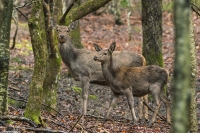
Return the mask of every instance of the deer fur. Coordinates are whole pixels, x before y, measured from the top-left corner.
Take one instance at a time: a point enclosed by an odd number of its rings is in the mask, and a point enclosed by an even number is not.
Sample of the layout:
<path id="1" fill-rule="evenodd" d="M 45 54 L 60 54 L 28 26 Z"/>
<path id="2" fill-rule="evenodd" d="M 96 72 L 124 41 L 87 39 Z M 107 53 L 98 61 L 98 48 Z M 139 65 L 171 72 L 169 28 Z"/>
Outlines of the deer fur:
<path id="1" fill-rule="evenodd" d="M 95 45 L 94 45 L 97 52 L 98 52 L 95 57 L 94 55 L 94 60 L 101 63 L 102 70 L 104 77 L 107 81 L 109 83 L 110 87 L 114 94 L 113 98 L 110 105 L 109 109 L 106 115 L 106 117 L 108 117 L 118 97 L 123 94 L 126 95 L 131 112 L 132 116 L 133 122 L 137 123 L 138 119 L 135 114 L 134 105 L 134 100 L 133 96 L 135 97 L 139 97 L 144 96 L 150 93 L 152 94 L 155 101 L 156 107 L 155 111 L 150 122 L 151 126 L 154 122 L 160 108 L 160 99 L 166 106 L 166 112 L 167 122 L 170 123 L 170 101 L 163 94 L 163 89 L 164 85 L 166 85 L 168 78 L 168 73 L 165 69 L 158 66 L 154 65 L 135 67 L 129 67 L 123 66 L 116 69 L 114 68 L 113 63 L 113 57 L 115 57 L 113 53 L 115 49 L 116 44 L 112 42 L 109 49 L 102 50 L 99 46 Z M 126 57 L 122 56 L 118 58 L 120 58 L 126 61 Z"/>
<path id="2" fill-rule="evenodd" d="M 107 82 L 104 78 L 102 72 L 100 63 L 93 60 L 93 58 L 96 53 L 96 51 L 90 51 L 86 49 L 77 49 L 73 47 L 69 33 L 71 31 L 77 26 L 77 22 L 73 22 L 68 26 L 63 26 L 57 25 L 52 19 L 51 21 L 51 26 L 55 28 L 57 32 L 58 35 L 59 49 L 60 54 L 63 61 L 69 69 L 74 79 L 78 81 L 81 81 L 82 85 L 83 110 L 83 115 L 87 115 L 87 106 L 88 92 L 90 84 L 91 83 L 93 83 L 101 85 L 108 86 Z M 131 52 L 125 51 L 117 51 L 113 53 L 113 64 L 114 68 L 117 68 L 121 66 L 142 66 L 146 64 L 145 58 L 142 55 Z M 147 113 L 147 109 L 144 109 L 145 113 L 145 119 L 148 119 Z M 140 109 L 142 106 L 142 99 L 139 106 Z M 126 59 L 121 60 L 120 57 L 125 57 Z M 143 99 L 147 101 L 147 96 Z"/>

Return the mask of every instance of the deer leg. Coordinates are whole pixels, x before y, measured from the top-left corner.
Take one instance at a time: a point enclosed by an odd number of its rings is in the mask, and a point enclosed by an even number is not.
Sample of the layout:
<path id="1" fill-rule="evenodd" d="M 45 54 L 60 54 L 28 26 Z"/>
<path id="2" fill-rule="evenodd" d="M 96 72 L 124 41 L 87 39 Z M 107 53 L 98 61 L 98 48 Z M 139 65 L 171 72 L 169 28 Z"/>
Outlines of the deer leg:
<path id="1" fill-rule="evenodd" d="M 86 115 L 87 113 L 87 107 L 88 93 L 90 84 L 89 79 L 88 77 L 82 77 L 81 79 L 82 87 L 82 91 L 83 105 L 83 115 Z"/>
<path id="2" fill-rule="evenodd" d="M 143 104 L 143 102 L 147 103 L 148 105 L 148 95 L 146 95 L 142 97 L 139 97 L 139 102 L 138 106 L 139 114 L 139 119 L 142 120 L 144 118 L 147 122 L 148 120 L 148 107 Z"/>
<path id="3" fill-rule="evenodd" d="M 140 121 L 141 119 L 142 121 L 143 115 L 143 97 L 139 97 L 138 100 L 139 100 L 138 103 L 138 112 L 140 113 L 138 113 Z"/>
<path id="4" fill-rule="evenodd" d="M 125 94 L 127 98 L 129 107 L 130 107 L 131 112 L 132 116 L 133 122 L 135 125 L 138 121 L 138 119 L 135 114 L 134 105 L 134 98 L 132 92 L 132 90 L 128 88 L 128 89 L 125 90 Z"/>
<path id="5" fill-rule="evenodd" d="M 161 101 L 165 104 L 166 109 L 166 113 L 167 123 L 171 124 L 170 115 L 170 102 L 168 98 L 161 92 L 160 97 Z"/>
<path id="6" fill-rule="evenodd" d="M 148 107 L 143 104 L 143 110 L 144 118 L 147 122 L 148 120 Z M 144 95 L 146 96 L 143 96 L 144 101 L 147 105 L 148 103 L 148 95 Z"/>
<path id="7" fill-rule="evenodd" d="M 160 87 L 156 84 L 152 85 L 151 84 L 149 91 L 150 89 L 151 94 L 152 94 L 155 101 L 156 107 L 156 108 L 153 115 L 151 120 L 149 124 L 150 126 L 155 122 L 157 114 L 158 114 L 159 110 L 161 105 L 159 99 Z"/>
<path id="8" fill-rule="evenodd" d="M 110 104 L 109 108 L 105 116 L 105 120 L 106 118 L 107 120 L 110 113 L 114 107 L 117 100 L 119 96 L 118 94 L 114 93 L 113 97 Z"/>

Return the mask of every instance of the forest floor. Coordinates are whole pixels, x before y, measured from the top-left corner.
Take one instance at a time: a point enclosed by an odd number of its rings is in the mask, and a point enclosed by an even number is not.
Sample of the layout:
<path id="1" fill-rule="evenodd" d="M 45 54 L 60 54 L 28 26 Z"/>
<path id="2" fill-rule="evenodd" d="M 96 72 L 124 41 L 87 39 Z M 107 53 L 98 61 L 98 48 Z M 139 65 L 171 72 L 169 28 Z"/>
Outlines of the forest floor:
<path id="1" fill-rule="evenodd" d="M 58 107 L 57 109 L 59 113 L 47 113 L 46 111 L 42 111 L 42 118 L 47 124 L 45 128 L 52 130 L 57 130 L 65 132 L 112 133 L 165 133 L 170 132 L 170 125 L 158 117 L 153 127 L 148 127 L 148 122 L 142 122 L 136 125 L 133 125 L 129 108 L 125 96 L 121 96 L 118 101 L 117 105 L 111 113 L 108 121 L 104 122 L 103 117 L 108 108 L 112 93 L 108 87 L 96 85 L 91 85 L 90 90 L 90 95 L 88 103 L 88 115 L 80 120 L 82 107 L 82 101 L 80 89 L 80 82 L 74 81 L 67 73 L 68 71 L 66 66 L 62 63 L 61 71 L 61 75 L 59 79 L 58 98 Z M 116 42 L 118 50 L 126 50 L 133 51 L 140 54 L 142 50 L 142 36 L 141 15 L 137 12 L 130 16 L 131 28 L 131 38 L 129 41 L 129 36 L 127 30 L 127 23 L 126 18 L 126 14 L 122 12 L 122 17 L 124 24 L 119 26 L 114 24 L 114 17 L 106 13 L 98 16 L 91 14 L 81 19 L 80 22 L 81 36 L 83 45 L 88 49 L 94 50 L 93 43 L 96 43 L 106 48 L 114 41 Z M 27 22 L 19 22 L 19 27 L 15 49 L 10 51 L 10 60 L 9 83 L 9 115 L 16 116 L 23 116 L 24 112 L 30 84 L 33 71 L 34 61 L 34 57 L 31 49 L 31 45 Z M 163 55 L 165 68 L 170 72 L 171 78 L 173 73 L 174 51 L 174 29 L 172 21 L 172 13 L 163 13 Z M 200 126 L 200 45 L 200 19 L 194 16 L 194 20 L 196 43 L 197 73 L 196 81 L 197 93 L 197 102 L 198 122 Z M 14 121 L 11 126 L 13 130 L 20 132 L 30 132 L 31 128 L 26 122 Z M 168 96 L 172 101 L 172 94 L 173 90 L 170 77 L 170 80 L 167 86 Z M 11 43 L 15 27 L 15 26 L 12 22 L 11 37 Z M 163 116 L 165 112 L 165 107 L 162 107 L 160 112 Z M 0 131 L 5 131 L 6 127 L 0 125 Z M 149 110 L 149 117 L 150 119 L 152 114 Z M 11 99 L 19 99 L 15 101 Z M 153 104 L 149 105 L 153 107 Z"/>

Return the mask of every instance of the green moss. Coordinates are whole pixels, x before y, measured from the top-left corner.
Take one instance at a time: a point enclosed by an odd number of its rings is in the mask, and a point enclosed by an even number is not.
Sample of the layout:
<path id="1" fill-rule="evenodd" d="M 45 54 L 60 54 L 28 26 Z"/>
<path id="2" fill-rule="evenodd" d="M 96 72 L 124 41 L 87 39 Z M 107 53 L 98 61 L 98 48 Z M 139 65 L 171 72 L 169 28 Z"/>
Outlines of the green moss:
<path id="1" fill-rule="evenodd" d="M 72 44 L 77 48 L 83 48 L 84 47 L 81 42 L 80 30 L 79 25 L 76 29 L 71 32 L 70 31 L 70 36 L 72 40 Z"/>
<path id="2" fill-rule="evenodd" d="M 14 106 L 18 108 L 19 107 L 23 106 L 25 104 L 22 102 L 18 101 L 8 98 L 8 104 Z"/>
<path id="3" fill-rule="evenodd" d="M 164 2 L 164 0 L 162 4 L 163 8 L 162 6 L 162 11 L 167 12 L 173 12 L 173 3 L 174 2 L 170 1 L 165 2 L 167 1 Z"/>
<path id="4" fill-rule="evenodd" d="M 15 123 L 11 120 L 7 120 L 6 123 L 6 124 L 10 124 L 8 125 Z"/>
<path id="5" fill-rule="evenodd" d="M 83 93 L 82 92 L 82 89 L 80 87 L 74 86 L 72 87 L 73 91 L 74 91 L 79 94 Z"/>
<path id="6" fill-rule="evenodd" d="M 93 100 L 97 100 L 97 96 L 93 95 L 89 95 L 89 97 L 88 98 Z"/>

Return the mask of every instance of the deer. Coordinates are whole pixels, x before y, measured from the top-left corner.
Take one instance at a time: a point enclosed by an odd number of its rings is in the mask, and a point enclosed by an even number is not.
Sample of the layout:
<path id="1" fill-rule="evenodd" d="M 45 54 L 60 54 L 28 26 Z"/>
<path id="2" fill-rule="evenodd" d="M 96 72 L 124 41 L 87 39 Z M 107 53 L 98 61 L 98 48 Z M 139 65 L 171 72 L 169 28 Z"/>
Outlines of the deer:
<path id="1" fill-rule="evenodd" d="M 57 38 L 59 43 L 58 46 L 59 52 L 63 61 L 70 71 L 75 81 L 80 81 L 81 83 L 82 89 L 83 109 L 82 111 L 83 115 L 87 115 L 87 107 L 88 93 L 90 85 L 91 84 L 96 84 L 105 86 L 109 86 L 102 73 L 101 67 L 99 62 L 94 62 L 93 58 L 96 53 L 97 52 L 93 50 L 81 49 L 76 49 L 72 44 L 69 34 L 72 30 L 76 28 L 78 24 L 77 21 L 73 22 L 68 26 L 66 26 L 58 25 L 52 18 L 51 20 L 51 27 L 55 29 L 57 32 Z M 113 60 L 114 68 L 117 68 L 121 66 L 142 66 L 146 64 L 146 60 L 145 59 L 142 55 L 127 51 L 123 51 L 121 52 L 117 51 L 113 53 Z M 147 101 L 147 96 L 143 98 L 139 101 L 140 114 L 142 120 L 142 110 L 143 104 L 142 100 Z M 145 119 L 148 119 L 148 109 L 144 107 L 143 111 L 145 115 Z M 126 60 L 122 60 L 118 57 L 125 57 L 128 59 Z"/>
<path id="2" fill-rule="evenodd" d="M 111 89 L 114 94 L 110 104 L 110 106 L 105 117 L 108 117 L 114 106 L 117 100 L 120 95 L 125 95 L 127 99 L 129 107 L 131 111 L 133 123 L 135 124 L 138 122 L 138 118 L 136 116 L 134 108 L 134 97 L 141 97 L 151 93 L 155 101 L 156 106 L 155 109 L 154 113 L 149 123 L 150 127 L 155 121 L 161 105 L 160 100 L 165 104 L 166 108 L 166 114 L 167 122 L 170 123 L 170 102 L 168 98 L 163 94 L 163 88 L 166 84 L 168 80 L 168 74 L 167 70 L 161 67 L 155 65 L 141 66 L 138 67 L 134 66 L 124 66 L 118 67 L 116 70 L 114 67 L 114 51 L 116 46 L 116 42 L 112 43 L 108 49 L 103 49 L 99 46 L 96 44 L 94 44 L 95 49 L 98 53 L 94 56 L 94 60 L 101 63 L 102 71 L 104 77 L 107 81 L 109 84 Z M 125 61 L 127 57 L 122 56 L 118 58 L 123 58 Z"/>

